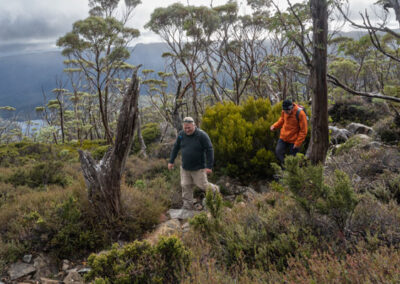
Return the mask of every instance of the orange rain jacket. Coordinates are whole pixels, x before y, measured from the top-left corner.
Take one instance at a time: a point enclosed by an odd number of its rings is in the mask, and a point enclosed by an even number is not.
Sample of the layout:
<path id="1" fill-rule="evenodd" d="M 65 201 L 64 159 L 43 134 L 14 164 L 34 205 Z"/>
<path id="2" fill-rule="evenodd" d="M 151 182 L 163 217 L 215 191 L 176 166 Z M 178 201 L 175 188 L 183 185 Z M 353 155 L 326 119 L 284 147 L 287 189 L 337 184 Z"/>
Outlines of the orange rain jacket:
<path id="1" fill-rule="evenodd" d="M 293 104 L 293 108 L 292 111 L 289 115 L 282 111 L 280 119 L 272 126 L 276 129 L 282 128 L 280 132 L 280 138 L 285 142 L 289 143 L 293 143 L 295 147 L 300 147 L 304 141 L 306 137 L 308 128 L 306 115 L 304 111 L 300 111 L 298 115 L 299 119 L 297 119 L 296 114 L 299 107 L 297 104 Z"/>

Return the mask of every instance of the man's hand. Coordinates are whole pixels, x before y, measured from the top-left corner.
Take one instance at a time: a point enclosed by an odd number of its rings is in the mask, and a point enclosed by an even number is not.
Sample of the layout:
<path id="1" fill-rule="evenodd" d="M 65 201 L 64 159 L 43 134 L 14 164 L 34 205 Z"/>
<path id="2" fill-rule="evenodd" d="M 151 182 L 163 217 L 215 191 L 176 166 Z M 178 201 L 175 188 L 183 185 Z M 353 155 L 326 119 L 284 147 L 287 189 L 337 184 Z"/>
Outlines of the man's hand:
<path id="1" fill-rule="evenodd" d="M 212 169 L 206 168 L 205 170 L 206 174 L 211 174 L 212 173 Z"/>
<path id="2" fill-rule="evenodd" d="M 275 129 L 273 125 L 270 127 L 271 132 L 272 131 L 276 130 Z"/>
<path id="3" fill-rule="evenodd" d="M 174 168 L 174 164 L 170 163 L 168 163 L 168 170 L 172 170 Z"/>

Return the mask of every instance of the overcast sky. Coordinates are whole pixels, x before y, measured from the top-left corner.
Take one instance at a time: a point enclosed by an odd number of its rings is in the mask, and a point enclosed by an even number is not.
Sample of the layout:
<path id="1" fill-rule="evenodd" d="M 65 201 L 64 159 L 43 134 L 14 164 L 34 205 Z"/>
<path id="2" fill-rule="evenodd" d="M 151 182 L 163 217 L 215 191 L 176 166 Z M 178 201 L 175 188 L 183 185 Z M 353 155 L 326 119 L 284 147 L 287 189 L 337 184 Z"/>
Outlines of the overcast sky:
<path id="1" fill-rule="evenodd" d="M 0 53 L 11 48 L 15 49 L 18 45 L 31 46 L 44 46 L 55 45 L 56 39 L 71 30 L 73 22 L 88 17 L 88 0 L 0 0 Z M 145 42 L 160 41 L 156 36 L 142 27 L 150 20 L 150 15 L 156 7 L 165 7 L 176 2 L 187 3 L 187 0 L 142 0 L 142 4 L 135 9 L 134 16 L 131 26 L 137 28 L 141 31 L 141 36 L 136 42 Z M 352 16 L 356 17 L 358 12 L 370 7 L 377 0 L 349 0 L 352 12 Z M 201 5 L 209 5 L 211 0 L 189 0 L 190 4 Z M 212 0 L 214 6 L 224 4 L 228 0 Z M 245 0 L 237 0 L 241 3 L 245 3 Z M 286 0 L 278 0 L 283 4 Z"/>

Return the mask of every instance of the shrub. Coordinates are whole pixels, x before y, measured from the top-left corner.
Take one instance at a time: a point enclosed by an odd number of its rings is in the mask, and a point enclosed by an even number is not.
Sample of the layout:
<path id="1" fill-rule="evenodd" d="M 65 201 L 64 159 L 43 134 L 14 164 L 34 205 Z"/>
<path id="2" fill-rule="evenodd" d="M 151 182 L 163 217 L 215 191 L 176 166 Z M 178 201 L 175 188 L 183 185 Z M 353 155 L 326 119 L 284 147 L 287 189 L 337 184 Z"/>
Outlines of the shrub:
<path id="1" fill-rule="evenodd" d="M 388 204 L 384 204 L 369 194 L 364 194 L 360 200 L 358 205 L 355 209 L 349 225 L 349 230 L 356 233 L 357 236 L 367 242 L 369 247 L 370 238 L 369 240 L 367 235 L 377 237 L 379 245 L 395 246 L 399 247 L 400 239 L 394 236 L 400 236 L 400 209 L 396 202 L 391 202 Z"/>
<path id="2" fill-rule="evenodd" d="M 16 172 L 8 178 L 8 182 L 14 185 L 14 186 L 27 185 L 32 188 L 39 187 L 44 187 L 48 185 L 53 184 L 59 185 L 64 187 L 68 184 L 67 178 L 63 171 L 63 163 L 59 161 L 54 161 L 50 161 L 37 163 L 28 171 L 18 168 Z"/>
<path id="3" fill-rule="evenodd" d="M 390 144 L 395 144 L 400 141 L 400 125 L 395 123 L 396 119 L 397 118 L 389 117 L 379 121 L 374 125 L 374 129 L 383 142 Z"/>
<path id="4" fill-rule="evenodd" d="M 279 104 L 272 107 L 269 100 L 257 99 L 259 100 L 250 99 L 240 106 L 230 103 L 218 104 L 207 109 L 204 115 L 201 126 L 209 135 L 214 147 L 216 168 L 226 174 L 244 179 L 252 177 L 267 177 L 272 176 L 273 172 L 270 166 L 271 162 L 275 161 L 274 150 L 278 136 L 278 132 L 272 132 L 268 129 L 279 117 L 281 113 L 281 105 Z"/>
<path id="5" fill-rule="evenodd" d="M 356 122 L 365 124 L 371 126 L 377 121 L 384 116 L 387 112 L 386 108 L 384 104 L 380 102 L 373 103 L 374 107 L 371 107 L 371 102 L 368 102 L 361 98 L 355 98 L 345 98 L 337 100 L 329 109 L 328 113 L 332 119 L 332 122 L 337 123 L 342 125 L 346 125 L 351 122 Z"/>
<path id="6" fill-rule="evenodd" d="M 160 126 L 156 123 L 148 123 L 144 125 L 143 125 L 141 130 L 144 141 L 146 145 L 147 146 L 152 143 L 156 142 L 161 136 Z M 140 147 L 138 137 L 136 136 L 133 143 L 133 152 L 136 153 L 140 150 Z"/>
<path id="7" fill-rule="evenodd" d="M 196 232 L 200 232 L 202 237 L 210 244 L 211 248 L 212 256 L 216 258 L 227 267 L 235 267 L 240 271 L 250 268 L 254 268 L 267 270 L 271 267 L 277 267 L 281 270 L 285 268 L 289 257 L 297 251 L 308 251 L 309 247 L 314 245 L 314 241 L 308 230 L 302 221 L 296 225 L 292 217 L 301 215 L 293 211 L 294 207 L 290 200 L 279 194 L 280 198 L 275 201 L 273 206 L 267 203 L 262 202 L 261 206 L 250 204 L 243 208 L 234 207 L 231 212 L 223 211 L 222 215 L 213 213 L 210 219 L 206 214 L 198 214 L 189 222 Z M 219 203 L 215 199 L 207 202 Z"/>
<path id="8" fill-rule="evenodd" d="M 400 280 L 400 267 L 398 264 L 400 261 L 400 253 L 398 249 L 381 247 L 377 252 L 370 252 L 363 250 L 352 255 L 347 255 L 344 259 L 340 259 L 332 253 L 325 252 L 321 253 L 317 253 L 305 259 L 291 258 L 289 261 L 289 266 L 284 275 L 281 274 L 282 279 L 282 283 L 398 283 Z"/>
<path id="9" fill-rule="evenodd" d="M 142 188 L 141 189 L 122 186 L 121 197 L 124 208 L 127 214 L 122 221 L 120 231 L 122 232 L 121 237 L 129 240 L 139 238 L 147 231 L 154 228 L 159 223 L 159 219 L 162 213 L 166 211 L 167 208 L 166 203 L 169 201 L 165 200 L 168 196 L 163 189 L 158 186 L 154 188 L 150 187 Z"/>
<path id="10" fill-rule="evenodd" d="M 88 226 L 76 198 L 69 196 L 64 202 L 58 205 L 53 213 L 51 222 L 58 224 L 57 229 L 53 234 L 49 243 L 53 253 L 60 257 L 67 257 L 79 255 L 82 255 L 99 247 L 100 246 L 104 245 L 104 241 L 101 236 L 100 232 L 98 232 L 99 228 Z"/>
<path id="11" fill-rule="evenodd" d="M 178 283 L 188 268 L 190 263 L 190 251 L 184 247 L 180 240 L 175 237 L 162 238 L 154 247 L 145 241 L 136 241 L 119 248 L 118 245 L 114 245 L 111 250 L 102 253 L 98 255 L 92 254 L 88 259 L 88 265 L 93 269 L 85 276 L 85 280 L 89 281 L 97 279 L 95 283 Z"/>
<path id="12" fill-rule="evenodd" d="M 99 146 L 95 148 L 91 152 L 92 157 L 97 160 L 101 160 L 104 156 L 106 152 L 110 149 L 111 146 L 107 145 L 103 145 L 105 146 Z"/>
<path id="13" fill-rule="evenodd" d="M 335 176 L 333 187 L 324 183 L 323 169 L 321 165 L 308 165 L 309 161 L 305 160 L 304 156 L 300 154 L 295 157 L 289 155 L 285 160 L 285 165 L 287 168 L 284 174 L 283 183 L 287 185 L 297 203 L 312 217 L 314 213 L 324 214 L 334 221 L 340 231 L 343 232 L 349 218 L 353 212 L 357 204 L 357 200 L 349 178 L 346 174 L 338 170 L 335 171 Z"/>
<path id="14" fill-rule="evenodd" d="M 18 149 L 16 149 L 10 145 L 0 145 L 0 166 L 4 167 L 8 167 L 12 165 L 17 164 L 20 162 L 19 159 L 19 154 L 17 150 Z"/>

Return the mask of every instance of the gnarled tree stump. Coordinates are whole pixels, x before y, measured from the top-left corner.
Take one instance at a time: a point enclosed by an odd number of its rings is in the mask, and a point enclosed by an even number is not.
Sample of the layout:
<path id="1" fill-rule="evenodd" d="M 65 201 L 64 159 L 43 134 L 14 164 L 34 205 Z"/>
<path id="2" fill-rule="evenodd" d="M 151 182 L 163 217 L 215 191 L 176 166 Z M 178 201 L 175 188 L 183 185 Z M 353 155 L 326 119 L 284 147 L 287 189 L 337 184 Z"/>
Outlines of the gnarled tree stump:
<path id="1" fill-rule="evenodd" d="M 123 211 L 121 204 L 121 191 L 120 187 L 122 174 L 125 166 L 126 159 L 130 151 L 137 122 L 138 115 L 139 80 L 137 77 L 137 69 L 133 75 L 130 85 L 126 93 L 125 93 L 118 120 L 116 136 L 113 146 L 107 151 L 102 160 L 97 163 L 91 156 L 90 153 L 79 150 L 80 161 L 88 191 L 88 197 L 97 212 L 108 221 L 112 221 L 122 215 Z"/>

